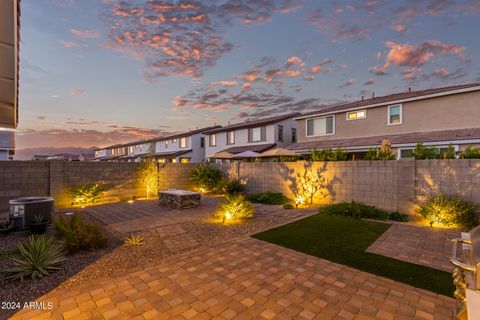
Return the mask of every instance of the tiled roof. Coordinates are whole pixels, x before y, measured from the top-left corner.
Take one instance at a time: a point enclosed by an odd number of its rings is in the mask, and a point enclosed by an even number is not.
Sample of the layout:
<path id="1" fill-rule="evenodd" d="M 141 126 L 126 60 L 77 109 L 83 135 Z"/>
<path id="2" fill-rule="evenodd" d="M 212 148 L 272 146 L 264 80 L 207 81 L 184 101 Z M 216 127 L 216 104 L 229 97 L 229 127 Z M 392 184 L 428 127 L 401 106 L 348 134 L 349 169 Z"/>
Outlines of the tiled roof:
<path id="1" fill-rule="evenodd" d="M 300 113 L 292 113 L 273 117 L 254 120 L 248 120 L 244 122 L 230 125 L 207 131 L 205 134 L 211 134 L 240 129 L 254 127 L 262 126 L 276 123 L 293 117 L 300 116 Z"/>
<path id="2" fill-rule="evenodd" d="M 270 149 L 276 146 L 276 144 L 259 144 L 261 145 L 241 146 L 233 147 L 220 151 L 223 152 L 227 152 L 232 154 L 236 154 L 241 153 L 247 151 L 251 151 L 260 153 Z"/>
<path id="3" fill-rule="evenodd" d="M 465 140 L 480 139 L 480 128 L 470 128 L 466 129 L 449 130 L 426 132 L 419 132 L 403 134 L 388 135 L 343 139 L 316 141 L 302 142 L 298 142 L 289 146 L 288 149 L 293 150 L 309 150 L 326 148 L 349 147 L 361 147 L 380 146 L 383 140 L 388 139 L 393 145 L 424 142 L 458 141 Z"/>
<path id="4" fill-rule="evenodd" d="M 152 142 L 170 140 L 179 138 L 183 137 L 187 137 L 196 134 L 205 132 L 214 129 L 222 127 L 217 125 L 216 125 L 214 126 L 206 127 L 198 129 L 187 131 L 180 133 L 167 136 L 160 137 L 147 140 L 147 141 Z"/>
<path id="5" fill-rule="evenodd" d="M 416 98 L 421 99 L 429 96 L 429 95 L 452 92 L 452 95 L 456 90 L 467 89 L 477 87 L 480 91 L 480 83 L 474 83 L 472 84 L 461 85 L 438 88 L 416 91 L 410 91 L 398 93 L 366 99 L 356 101 L 345 104 L 338 105 L 324 108 L 320 110 L 309 112 L 301 115 L 301 117 L 312 115 L 335 112 L 340 112 L 345 110 L 363 107 L 380 104 L 385 104 L 385 105 L 394 101 L 406 99 L 412 99 Z"/>

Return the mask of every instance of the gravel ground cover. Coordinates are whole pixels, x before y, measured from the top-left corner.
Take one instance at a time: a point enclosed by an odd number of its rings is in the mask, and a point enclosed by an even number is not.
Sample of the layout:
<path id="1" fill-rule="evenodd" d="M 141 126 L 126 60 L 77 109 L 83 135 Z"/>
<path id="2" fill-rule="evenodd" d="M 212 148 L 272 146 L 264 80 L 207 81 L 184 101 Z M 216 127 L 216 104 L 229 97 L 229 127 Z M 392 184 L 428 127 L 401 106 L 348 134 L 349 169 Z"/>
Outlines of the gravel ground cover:
<path id="1" fill-rule="evenodd" d="M 304 210 L 286 210 L 279 206 L 255 205 L 257 213 L 254 219 L 244 223 L 233 225 L 225 225 L 217 223 L 207 216 L 176 224 L 148 229 L 134 233 L 144 239 L 144 245 L 124 247 L 123 242 L 127 234 L 116 232 L 106 226 L 105 231 L 110 241 L 107 247 L 97 251 L 89 252 L 80 252 L 70 256 L 64 263 L 62 270 L 38 281 L 25 280 L 21 282 L 9 282 L 0 274 L 0 301 L 30 302 L 52 290 L 72 287 L 86 280 L 96 279 L 106 275 L 161 261 L 167 257 L 201 247 L 207 247 L 225 241 L 243 237 L 257 233 L 275 226 L 283 225 L 301 216 L 305 216 L 314 213 L 316 209 Z M 0 270 L 7 268 L 7 261 L 2 253 L 6 253 L 15 248 L 17 243 L 24 240 L 28 237 L 28 233 L 17 233 L 19 234 L 0 235 Z M 54 232 L 50 229 L 46 235 L 50 235 Z M 0 310 L 0 319 L 4 311 Z"/>

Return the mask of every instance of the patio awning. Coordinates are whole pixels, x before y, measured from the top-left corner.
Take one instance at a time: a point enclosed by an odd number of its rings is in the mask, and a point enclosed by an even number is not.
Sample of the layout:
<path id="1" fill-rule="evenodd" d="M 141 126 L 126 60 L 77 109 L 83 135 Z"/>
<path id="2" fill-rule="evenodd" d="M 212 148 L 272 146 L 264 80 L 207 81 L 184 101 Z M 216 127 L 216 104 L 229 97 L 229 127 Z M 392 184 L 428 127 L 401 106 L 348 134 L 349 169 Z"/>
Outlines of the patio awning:
<path id="1" fill-rule="evenodd" d="M 188 153 L 192 151 L 193 150 L 190 149 L 186 150 L 165 152 L 161 152 L 152 154 L 145 154 L 140 157 L 146 157 L 151 156 L 161 158 L 172 158 Z"/>
<path id="2" fill-rule="evenodd" d="M 226 159 L 230 159 L 234 157 L 234 154 L 224 151 L 220 151 L 222 152 L 218 152 L 211 155 L 207 156 L 207 158 Z"/>
<path id="3" fill-rule="evenodd" d="M 259 155 L 259 157 L 272 157 L 291 156 L 296 156 L 297 154 L 296 152 L 284 148 L 278 147 L 280 148 L 271 149 L 264 152 Z"/>

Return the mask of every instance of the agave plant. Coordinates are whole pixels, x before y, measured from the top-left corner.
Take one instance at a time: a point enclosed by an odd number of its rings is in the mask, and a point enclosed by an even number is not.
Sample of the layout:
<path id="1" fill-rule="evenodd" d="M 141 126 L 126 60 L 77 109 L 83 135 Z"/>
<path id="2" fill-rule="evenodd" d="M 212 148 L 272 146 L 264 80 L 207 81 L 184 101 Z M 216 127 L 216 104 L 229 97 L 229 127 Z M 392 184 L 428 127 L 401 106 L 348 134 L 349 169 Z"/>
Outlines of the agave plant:
<path id="1" fill-rule="evenodd" d="M 17 245 L 18 255 L 13 255 L 8 257 L 12 264 L 12 268 L 6 270 L 8 279 L 15 280 L 20 279 L 22 282 L 24 278 L 29 277 L 33 279 L 39 279 L 61 269 L 60 264 L 66 259 L 61 245 L 55 241 L 53 237 L 47 239 L 43 236 L 36 237 L 32 235 L 26 242 Z"/>
<path id="2" fill-rule="evenodd" d="M 131 234 L 127 237 L 126 237 L 124 242 L 125 244 L 125 246 L 139 246 L 144 244 L 144 242 L 143 237 Z"/>

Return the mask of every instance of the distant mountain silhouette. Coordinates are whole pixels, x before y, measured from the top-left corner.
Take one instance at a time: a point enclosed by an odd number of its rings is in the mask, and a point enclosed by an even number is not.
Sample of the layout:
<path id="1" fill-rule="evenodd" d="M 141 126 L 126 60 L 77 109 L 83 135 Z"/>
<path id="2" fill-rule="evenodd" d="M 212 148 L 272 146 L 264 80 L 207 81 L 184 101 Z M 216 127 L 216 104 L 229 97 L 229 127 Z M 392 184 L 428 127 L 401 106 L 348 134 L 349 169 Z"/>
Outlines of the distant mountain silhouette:
<path id="1" fill-rule="evenodd" d="M 31 160 L 34 155 L 50 155 L 62 153 L 73 154 L 77 155 L 93 153 L 95 148 L 95 147 L 86 148 L 74 147 L 62 147 L 58 148 L 52 147 L 41 147 L 39 148 L 34 148 L 18 149 L 15 151 L 14 160 Z"/>

